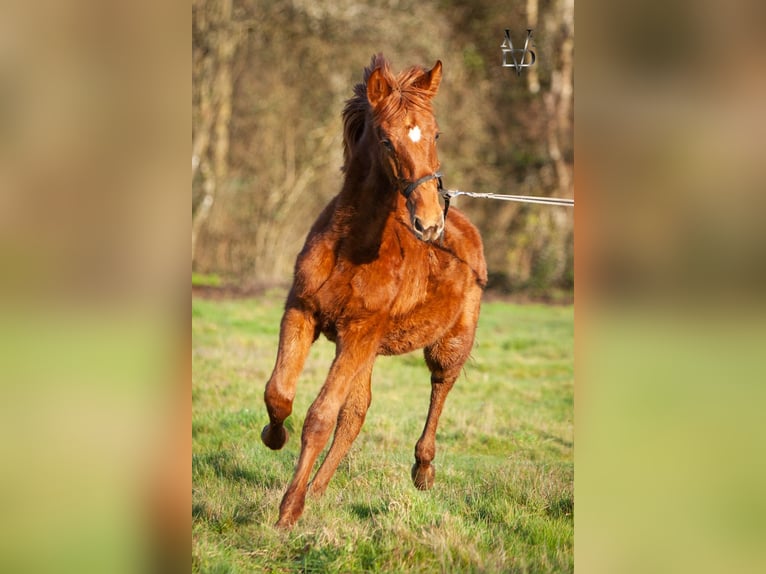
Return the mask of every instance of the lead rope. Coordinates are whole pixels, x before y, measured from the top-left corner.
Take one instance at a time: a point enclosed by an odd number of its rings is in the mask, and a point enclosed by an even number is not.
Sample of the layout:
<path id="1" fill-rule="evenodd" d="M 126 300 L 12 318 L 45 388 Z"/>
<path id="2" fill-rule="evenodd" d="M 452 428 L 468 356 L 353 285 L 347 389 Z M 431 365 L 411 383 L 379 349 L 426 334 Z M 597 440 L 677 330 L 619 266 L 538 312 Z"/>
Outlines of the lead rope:
<path id="1" fill-rule="evenodd" d="M 462 195 L 475 198 L 484 198 L 548 205 L 567 206 L 574 207 L 574 199 L 548 197 L 534 196 L 508 195 L 491 193 L 484 193 L 468 192 L 457 190 L 445 190 L 440 188 L 440 192 L 445 201 L 445 218 L 449 204 L 450 199 Z"/>
<path id="2" fill-rule="evenodd" d="M 457 190 L 447 190 L 443 189 L 441 174 L 437 172 L 436 176 L 438 183 L 438 190 L 444 200 L 444 210 L 443 215 L 445 223 L 440 240 L 442 244 L 446 233 L 446 219 L 450 204 L 450 200 L 454 197 L 463 195 L 468 197 L 479 198 L 497 199 L 501 200 L 540 204 L 544 205 L 565 206 L 574 207 L 574 199 L 533 196 L 507 195 L 503 194 L 485 193 L 468 192 Z"/>

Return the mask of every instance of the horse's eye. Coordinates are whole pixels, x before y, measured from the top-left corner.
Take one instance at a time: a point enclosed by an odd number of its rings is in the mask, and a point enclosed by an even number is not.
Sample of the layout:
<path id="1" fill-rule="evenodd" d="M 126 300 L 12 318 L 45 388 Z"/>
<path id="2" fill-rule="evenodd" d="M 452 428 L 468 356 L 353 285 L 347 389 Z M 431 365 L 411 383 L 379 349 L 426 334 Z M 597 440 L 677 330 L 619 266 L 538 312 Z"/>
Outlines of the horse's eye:
<path id="1" fill-rule="evenodd" d="M 392 152 L 393 150 L 393 145 L 389 138 L 383 138 L 380 143 L 382 144 L 387 151 Z"/>

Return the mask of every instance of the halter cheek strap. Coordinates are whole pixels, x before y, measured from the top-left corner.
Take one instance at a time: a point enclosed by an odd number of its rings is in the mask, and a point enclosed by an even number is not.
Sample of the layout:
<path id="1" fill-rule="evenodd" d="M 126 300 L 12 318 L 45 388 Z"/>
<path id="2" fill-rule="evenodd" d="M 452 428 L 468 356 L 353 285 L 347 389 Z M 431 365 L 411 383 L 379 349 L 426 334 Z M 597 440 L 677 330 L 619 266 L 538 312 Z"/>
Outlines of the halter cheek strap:
<path id="1" fill-rule="evenodd" d="M 405 199 L 408 199 L 415 189 L 420 185 L 432 179 L 437 179 L 437 189 L 443 198 L 445 203 L 444 212 L 443 214 L 446 221 L 446 219 L 450 204 L 450 196 L 444 192 L 441 172 L 435 172 L 435 173 L 424 176 L 414 181 L 411 181 L 404 179 L 399 180 L 401 184 L 406 184 L 405 188 L 400 188 L 400 190 Z"/>
<path id="2" fill-rule="evenodd" d="M 418 186 L 432 179 L 438 179 L 438 188 L 441 192 L 442 187 L 441 178 L 441 172 L 435 172 L 435 173 L 424 176 L 414 181 L 404 180 L 406 179 L 400 179 L 401 184 L 408 184 L 400 191 L 406 200 Z"/>
<path id="3" fill-rule="evenodd" d="M 445 205 L 443 215 L 446 225 L 446 219 L 450 204 L 451 195 L 444 190 L 442 180 L 440 176 L 438 179 L 438 190 L 442 197 Z"/>

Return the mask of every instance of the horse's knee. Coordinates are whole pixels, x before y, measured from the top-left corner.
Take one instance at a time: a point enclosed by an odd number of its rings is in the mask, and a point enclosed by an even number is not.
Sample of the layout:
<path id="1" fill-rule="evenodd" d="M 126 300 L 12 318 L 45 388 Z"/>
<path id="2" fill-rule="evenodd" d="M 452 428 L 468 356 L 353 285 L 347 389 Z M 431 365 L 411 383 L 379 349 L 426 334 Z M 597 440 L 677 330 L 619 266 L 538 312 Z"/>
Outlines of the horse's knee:
<path id="1" fill-rule="evenodd" d="M 425 349 L 424 356 L 431 375 L 431 383 L 441 383 L 445 381 L 449 381 L 453 382 L 458 378 L 465 363 L 468 359 L 470 355 L 470 348 L 459 348 L 454 345 L 444 345 L 440 346 L 435 346 Z"/>
<path id="2" fill-rule="evenodd" d="M 313 405 L 307 413 L 302 430 L 302 441 L 304 444 L 315 440 L 320 441 L 326 441 L 333 429 L 337 423 L 338 411 L 328 408 L 323 408 Z"/>

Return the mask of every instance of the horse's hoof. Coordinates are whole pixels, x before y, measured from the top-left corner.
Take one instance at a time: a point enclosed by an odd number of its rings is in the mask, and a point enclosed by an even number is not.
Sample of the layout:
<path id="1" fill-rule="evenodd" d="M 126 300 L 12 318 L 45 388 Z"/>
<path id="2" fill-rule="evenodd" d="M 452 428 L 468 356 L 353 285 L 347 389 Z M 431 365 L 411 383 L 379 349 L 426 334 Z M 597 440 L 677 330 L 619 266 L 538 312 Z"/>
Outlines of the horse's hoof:
<path id="1" fill-rule="evenodd" d="M 284 426 L 279 426 L 275 429 L 271 424 L 267 424 L 263 429 L 261 435 L 262 442 L 268 447 L 273 450 L 279 450 L 284 446 L 288 438 L 288 434 Z"/>
<path id="2" fill-rule="evenodd" d="M 280 529 L 287 530 L 291 529 L 302 515 L 305 505 L 305 500 L 306 492 L 305 488 L 302 490 L 291 485 L 285 494 L 279 508 L 279 518 L 275 526 Z"/>
<path id="3" fill-rule="evenodd" d="M 420 490 L 428 490 L 433 486 L 435 478 L 435 470 L 432 465 L 422 466 L 417 462 L 413 465 L 411 474 L 414 485 Z"/>
<path id="4" fill-rule="evenodd" d="M 296 521 L 290 519 L 286 517 L 282 517 L 274 524 L 275 528 L 286 531 L 291 530 L 295 524 Z"/>

